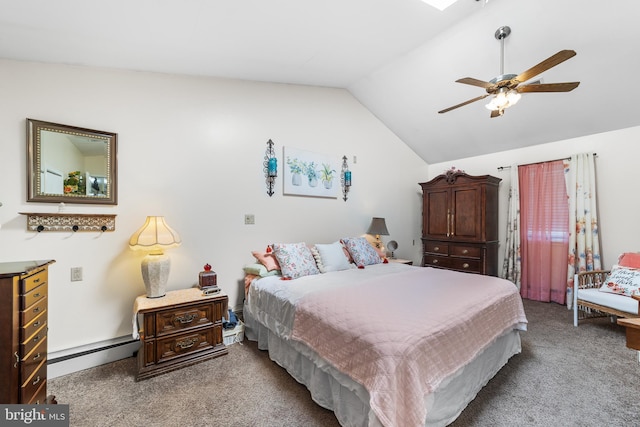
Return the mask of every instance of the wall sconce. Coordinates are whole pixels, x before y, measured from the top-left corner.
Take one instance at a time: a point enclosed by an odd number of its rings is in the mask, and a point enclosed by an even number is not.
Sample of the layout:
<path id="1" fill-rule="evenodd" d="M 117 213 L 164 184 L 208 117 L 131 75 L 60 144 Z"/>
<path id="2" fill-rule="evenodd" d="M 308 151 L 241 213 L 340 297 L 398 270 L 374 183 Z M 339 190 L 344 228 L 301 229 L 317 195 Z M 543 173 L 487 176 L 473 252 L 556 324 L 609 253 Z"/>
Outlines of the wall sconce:
<path id="1" fill-rule="evenodd" d="M 277 174 L 277 160 L 273 146 L 274 144 L 270 138 L 267 142 L 267 148 L 265 154 L 263 165 L 263 169 L 265 174 L 265 180 L 267 187 L 267 194 L 271 197 L 274 193 L 273 188 Z"/>
<path id="2" fill-rule="evenodd" d="M 341 172 L 341 180 L 343 196 L 343 200 L 346 202 L 348 197 L 347 196 L 350 188 L 352 184 L 352 174 L 348 167 L 347 158 L 346 156 L 343 156 L 343 160 Z"/>
<path id="3" fill-rule="evenodd" d="M 163 216 L 148 216 L 144 225 L 131 236 L 129 243 L 130 248 L 134 250 L 143 250 L 149 252 L 143 259 L 141 265 L 141 270 L 148 298 L 154 298 L 163 297 L 166 293 L 166 285 L 170 270 L 170 258 L 163 253 L 165 249 L 176 247 L 181 244 L 181 239 L 177 233 L 166 224 Z"/>

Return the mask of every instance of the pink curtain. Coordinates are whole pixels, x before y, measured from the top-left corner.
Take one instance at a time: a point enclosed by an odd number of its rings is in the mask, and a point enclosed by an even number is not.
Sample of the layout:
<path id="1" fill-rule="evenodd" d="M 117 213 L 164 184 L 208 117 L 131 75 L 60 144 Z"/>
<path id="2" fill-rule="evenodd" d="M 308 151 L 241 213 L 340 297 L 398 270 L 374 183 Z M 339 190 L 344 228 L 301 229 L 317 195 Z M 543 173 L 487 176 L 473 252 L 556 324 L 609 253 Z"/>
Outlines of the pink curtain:
<path id="1" fill-rule="evenodd" d="M 564 304 L 566 295 L 569 213 L 563 161 L 555 161 L 519 166 L 518 171 L 521 210 L 520 229 L 522 267 L 521 282 L 521 297 L 534 300 Z"/>

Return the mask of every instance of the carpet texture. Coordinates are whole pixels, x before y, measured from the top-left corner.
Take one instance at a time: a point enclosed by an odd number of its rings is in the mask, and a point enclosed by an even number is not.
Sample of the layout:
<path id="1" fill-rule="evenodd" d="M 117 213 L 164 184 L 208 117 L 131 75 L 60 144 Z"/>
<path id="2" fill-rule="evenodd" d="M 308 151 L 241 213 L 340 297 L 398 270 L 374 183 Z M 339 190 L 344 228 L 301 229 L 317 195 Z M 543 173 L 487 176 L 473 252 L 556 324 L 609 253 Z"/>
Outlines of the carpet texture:
<path id="1" fill-rule="evenodd" d="M 252 342 L 231 345 L 228 355 L 135 383 L 136 358 L 130 358 L 49 380 L 48 392 L 55 395 L 59 403 L 70 403 L 70 426 L 217 426 L 234 427 L 257 426 L 334 427 L 339 425 L 333 413 L 314 403 L 305 387 L 295 381 Z M 528 331 L 522 333 L 522 353 L 512 357 L 508 364 L 485 386 L 451 426 L 457 427 L 474 426 L 508 427 L 519 426 L 640 426 L 640 366 L 636 352 L 625 347 L 625 330 L 606 319 L 585 320 L 577 329 L 572 326 L 572 313 L 561 305 L 524 300 L 524 306 L 529 320 Z"/>

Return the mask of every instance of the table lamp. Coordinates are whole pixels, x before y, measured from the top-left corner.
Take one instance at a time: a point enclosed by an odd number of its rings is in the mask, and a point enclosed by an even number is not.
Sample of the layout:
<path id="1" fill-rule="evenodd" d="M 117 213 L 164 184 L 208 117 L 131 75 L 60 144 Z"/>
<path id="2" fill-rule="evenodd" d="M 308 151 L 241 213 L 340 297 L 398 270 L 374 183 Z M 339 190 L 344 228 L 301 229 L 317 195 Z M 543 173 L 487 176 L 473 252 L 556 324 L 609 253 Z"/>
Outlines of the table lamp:
<path id="1" fill-rule="evenodd" d="M 380 240 L 380 235 L 389 235 L 384 218 L 373 217 L 371 223 L 366 233 L 367 234 L 374 235 L 376 239 L 374 243 L 375 247 L 382 250 L 382 243 Z"/>
<path id="2" fill-rule="evenodd" d="M 164 254 L 164 250 L 178 246 L 182 243 L 178 234 L 166 224 L 163 216 L 147 216 L 145 224 L 131 236 L 129 243 L 130 249 L 147 251 L 148 253 L 143 259 L 141 265 L 141 270 L 146 292 L 148 298 L 156 298 L 163 297 L 166 293 L 166 285 L 170 270 L 170 258 Z"/>

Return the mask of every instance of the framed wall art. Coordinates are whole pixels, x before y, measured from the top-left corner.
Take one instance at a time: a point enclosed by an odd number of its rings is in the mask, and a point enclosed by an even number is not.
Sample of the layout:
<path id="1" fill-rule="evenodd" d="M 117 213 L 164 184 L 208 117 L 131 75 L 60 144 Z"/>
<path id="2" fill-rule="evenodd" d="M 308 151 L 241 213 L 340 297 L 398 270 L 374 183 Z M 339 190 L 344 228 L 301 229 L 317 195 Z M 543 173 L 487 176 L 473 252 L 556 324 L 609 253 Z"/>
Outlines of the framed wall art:
<path id="1" fill-rule="evenodd" d="M 308 196 L 314 197 L 337 198 L 340 192 L 340 169 L 338 159 L 330 156 L 299 149 L 284 146 L 283 151 L 284 166 L 283 164 L 283 187 L 285 195 Z"/>

